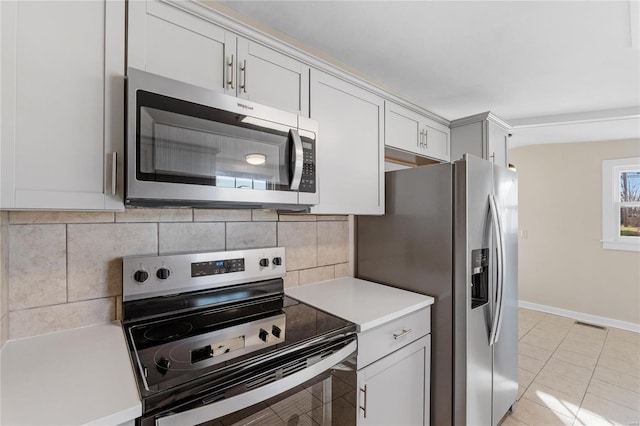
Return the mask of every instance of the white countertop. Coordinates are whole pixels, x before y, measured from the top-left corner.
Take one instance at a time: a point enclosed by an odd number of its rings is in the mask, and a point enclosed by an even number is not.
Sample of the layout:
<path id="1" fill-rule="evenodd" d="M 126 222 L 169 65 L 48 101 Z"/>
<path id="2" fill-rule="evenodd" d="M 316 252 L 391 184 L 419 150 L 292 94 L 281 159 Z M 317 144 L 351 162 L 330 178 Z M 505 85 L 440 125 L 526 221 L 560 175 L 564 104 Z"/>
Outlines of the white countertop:
<path id="1" fill-rule="evenodd" d="M 117 425 L 141 416 L 141 404 L 127 347 L 120 323 L 114 322 L 7 342 L 1 352 L 1 425 L 79 425 L 84 424 Z"/>
<path id="2" fill-rule="evenodd" d="M 286 295 L 322 310 L 357 324 L 359 332 L 362 332 L 435 303 L 432 297 L 412 292 L 355 278 L 347 277 L 284 289 Z"/>

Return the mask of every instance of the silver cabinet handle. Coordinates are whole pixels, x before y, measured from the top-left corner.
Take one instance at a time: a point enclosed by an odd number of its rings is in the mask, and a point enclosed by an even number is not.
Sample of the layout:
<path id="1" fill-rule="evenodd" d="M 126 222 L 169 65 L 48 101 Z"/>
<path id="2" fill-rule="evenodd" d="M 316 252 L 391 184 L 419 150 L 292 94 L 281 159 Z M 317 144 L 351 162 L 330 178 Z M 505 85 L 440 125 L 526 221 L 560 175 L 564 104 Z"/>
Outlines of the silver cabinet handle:
<path id="1" fill-rule="evenodd" d="M 240 87 L 243 91 L 245 93 L 247 93 L 246 82 L 247 84 L 247 63 L 246 59 L 245 59 L 241 68 L 242 76 L 243 74 L 243 79 L 242 83 Z"/>
<path id="2" fill-rule="evenodd" d="M 425 149 L 428 149 L 428 131 L 429 130 L 425 129 L 424 134 L 424 145 Z"/>
<path id="3" fill-rule="evenodd" d="M 360 408 L 363 412 L 363 416 L 366 420 L 367 406 L 367 386 L 365 383 L 364 388 L 360 388 L 360 391 L 363 393 L 364 397 L 364 404 L 359 406 L 359 410 Z"/>
<path id="4" fill-rule="evenodd" d="M 232 53 L 230 61 L 228 62 L 229 74 L 228 84 L 231 89 L 235 89 L 234 84 L 234 56 Z"/>
<path id="5" fill-rule="evenodd" d="M 405 336 L 412 332 L 412 329 L 403 329 L 401 333 L 395 334 L 394 332 L 393 336 L 395 340 L 396 340 Z"/>
<path id="6" fill-rule="evenodd" d="M 115 196 L 116 195 L 117 177 L 117 152 L 113 152 L 112 155 L 111 174 L 112 172 L 111 181 L 111 195 Z"/>
<path id="7" fill-rule="evenodd" d="M 418 147 L 422 147 L 423 146 L 423 142 L 424 130 L 423 128 L 420 132 L 420 134 L 417 145 Z"/>

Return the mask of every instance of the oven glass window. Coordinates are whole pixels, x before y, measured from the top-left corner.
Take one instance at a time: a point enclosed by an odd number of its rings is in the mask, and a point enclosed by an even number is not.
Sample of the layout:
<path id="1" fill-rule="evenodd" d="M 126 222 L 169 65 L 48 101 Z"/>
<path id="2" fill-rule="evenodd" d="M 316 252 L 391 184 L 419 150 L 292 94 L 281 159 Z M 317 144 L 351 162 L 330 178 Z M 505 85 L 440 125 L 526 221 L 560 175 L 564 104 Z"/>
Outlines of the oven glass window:
<path id="1" fill-rule="evenodd" d="M 326 425 L 355 426 L 357 413 L 356 404 L 357 398 L 356 385 L 355 360 L 351 359 L 297 387 L 284 392 L 275 397 L 223 417 L 201 424 L 201 426 L 225 426 L 229 425 L 238 426 L 272 425 L 285 426 L 309 426 Z"/>
<path id="2" fill-rule="evenodd" d="M 137 180 L 181 183 L 261 190 L 289 190 L 291 184 L 290 165 L 293 146 L 289 128 L 275 123 L 138 90 L 137 95 Z"/>

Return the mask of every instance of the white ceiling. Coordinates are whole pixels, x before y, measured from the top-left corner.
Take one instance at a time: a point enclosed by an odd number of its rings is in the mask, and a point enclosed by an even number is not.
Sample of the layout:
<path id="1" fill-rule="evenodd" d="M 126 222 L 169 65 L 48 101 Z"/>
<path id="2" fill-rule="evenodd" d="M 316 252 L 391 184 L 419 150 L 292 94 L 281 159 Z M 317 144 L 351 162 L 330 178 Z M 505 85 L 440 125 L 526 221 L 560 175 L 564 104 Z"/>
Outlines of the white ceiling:
<path id="1" fill-rule="evenodd" d="M 640 38 L 638 31 L 640 12 L 638 0 L 619 1 L 268 1 L 221 1 L 226 5 L 255 20 L 330 56 L 384 84 L 387 88 L 450 120 L 489 110 L 515 126 L 510 143 L 514 146 L 536 143 L 567 142 L 640 138 Z"/>

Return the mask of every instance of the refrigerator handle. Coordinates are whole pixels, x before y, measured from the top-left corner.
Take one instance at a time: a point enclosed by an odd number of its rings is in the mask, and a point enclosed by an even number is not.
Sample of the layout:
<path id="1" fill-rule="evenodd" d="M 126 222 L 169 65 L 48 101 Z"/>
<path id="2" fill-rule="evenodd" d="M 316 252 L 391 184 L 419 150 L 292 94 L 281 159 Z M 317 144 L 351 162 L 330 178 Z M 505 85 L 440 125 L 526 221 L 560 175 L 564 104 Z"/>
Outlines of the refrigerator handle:
<path id="1" fill-rule="evenodd" d="M 496 284 L 497 292 L 496 303 L 492 323 L 491 333 L 489 341 L 490 345 L 495 344 L 498 340 L 502 319 L 504 295 L 504 286 L 505 268 L 506 264 L 505 259 L 504 244 L 504 236 L 501 223 L 498 212 L 498 205 L 494 194 L 490 194 L 489 199 L 491 218 L 496 239 L 497 257 L 497 264 L 498 270 Z"/>

